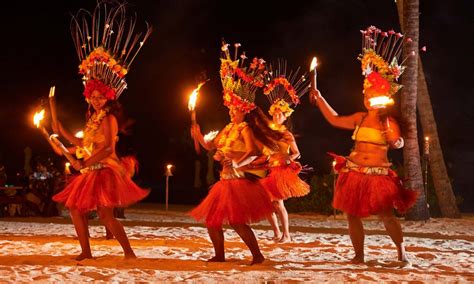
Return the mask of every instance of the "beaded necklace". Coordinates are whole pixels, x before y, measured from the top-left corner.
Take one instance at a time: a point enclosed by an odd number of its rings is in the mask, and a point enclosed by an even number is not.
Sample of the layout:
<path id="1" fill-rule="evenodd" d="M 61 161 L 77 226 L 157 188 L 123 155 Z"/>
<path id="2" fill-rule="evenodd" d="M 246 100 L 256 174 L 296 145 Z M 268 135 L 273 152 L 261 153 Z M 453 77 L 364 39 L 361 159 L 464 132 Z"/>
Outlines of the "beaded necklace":
<path id="1" fill-rule="evenodd" d="M 84 132 L 84 136 L 82 144 L 83 146 L 77 148 L 76 153 L 77 158 L 89 157 L 92 152 L 93 148 L 93 144 L 95 135 L 103 120 L 106 116 L 108 112 L 104 109 L 102 109 L 98 112 L 94 113 L 88 121 L 87 121 Z"/>

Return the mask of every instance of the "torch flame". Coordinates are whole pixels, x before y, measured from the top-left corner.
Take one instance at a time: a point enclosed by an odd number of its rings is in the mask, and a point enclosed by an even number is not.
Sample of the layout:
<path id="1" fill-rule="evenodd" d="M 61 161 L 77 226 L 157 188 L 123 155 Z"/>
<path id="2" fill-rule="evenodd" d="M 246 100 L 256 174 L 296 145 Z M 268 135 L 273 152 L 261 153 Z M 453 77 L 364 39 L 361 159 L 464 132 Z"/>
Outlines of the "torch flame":
<path id="1" fill-rule="evenodd" d="M 36 112 L 34 115 L 33 121 L 34 119 L 34 125 L 38 128 L 39 128 L 41 121 L 42 120 L 44 119 L 44 115 L 45 111 L 43 108 L 40 112 Z"/>
<path id="2" fill-rule="evenodd" d="M 84 136 L 84 132 L 83 131 L 79 131 L 75 133 L 75 137 L 78 138 L 83 138 Z"/>
<path id="3" fill-rule="evenodd" d="M 191 111 L 193 111 L 195 108 L 196 103 L 198 94 L 200 89 L 208 80 L 205 81 L 200 83 L 199 83 L 196 89 L 194 89 L 190 96 L 188 103 L 188 109 Z"/>
<path id="4" fill-rule="evenodd" d="M 391 98 L 387 96 L 381 96 L 377 97 L 369 98 L 369 102 L 371 107 L 378 108 L 383 108 L 389 105 L 393 105 L 394 104 L 394 100 Z"/>
<path id="5" fill-rule="evenodd" d="M 198 94 L 198 88 L 196 88 L 192 93 L 189 98 L 188 104 L 188 108 L 191 112 L 192 111 L 196 108 L 195 107 Z"/>
<path id="6" fill-rule="evenodd" d="M 55 86 L 52 86 L 50 89 L 49 97 L 52 98 L 50 97 L 54 97 L 55 93 Z"/>
<path id="7" fill-rule="evenodd" d="M 315 57 L 313 57 L 310 67 L 310 71 L 313 71 L 317 66 L 317 58 Z"/>
<path id="8" fill-rule="evenodd" d="M 214 138 L 218 135 L 219 131 L 212 130 L 214 131 L 211 131 L 205 135 L 204 136 L 203 138 L 205 142 L 209 142 L 213 140 L 214 140 Z"/>
<path id="9" fill-rule="evenodd" d="M 169 171 L 173 166 L 174 165 L 169 164 L 166 166 Z"/>

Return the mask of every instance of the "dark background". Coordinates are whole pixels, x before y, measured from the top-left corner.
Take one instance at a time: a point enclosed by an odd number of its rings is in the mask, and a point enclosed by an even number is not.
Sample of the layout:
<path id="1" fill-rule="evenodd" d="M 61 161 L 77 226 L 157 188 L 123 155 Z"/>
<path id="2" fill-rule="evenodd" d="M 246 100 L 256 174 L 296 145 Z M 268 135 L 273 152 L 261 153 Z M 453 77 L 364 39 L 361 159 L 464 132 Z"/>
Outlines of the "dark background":
<path id="1" fill-rule="evenodd" d="M 145 20 L 154 26 L 154 32 L 137 57 L 127 78 L 129 88 L 120 99 L 126 109 L 128 116 L 135 119 L 132 136 L 122 138 L 121 142 L 133 147 L 141 164 L 138 182 L 153 189 L 152 193 L 146 200 L 164 202 L 164 168 L 167 163 L 175 164 L 174 175 L 170 180 L 170 202 L 175 203 L 197 203 L 205 192 L 193 190 L 195 156 L 189 132 L 190 119 L 186 104 L 189 93 L 196 85 L 201 75 L 206 74 L 211 80 L 202 88 L 197 109 L 198 119 L 204 131 L 222 128 L 227 121 L 227 109 L 222 105 L 220 81 L 218 76 L 220 40 L 223 36 L 231 44 L 239 41 L 249 57 L 258 56 L 270 61 L 283 57 L 289 61 L 290 66 L 308 68 L 312 56 L 318 56 L 318 86 L 332 106 L 342 115 L 363 110 L 361 90 L 362 78 L 359 63 L 356 59 L 361 47 L 359 30 L 374 25 L 384 30 L 393 29 L 400 31 L 396 5 L 393 0 L 348 0 L 288 1 L 280 5 L 273 1 L 221 1 L 201 0 L 131 1 L 131 9 L 138 14 L 138 29 L 144 30 Z M 32 115 L 40 103 L 40 99 L 47 97 L 50 86 L 55 85 L 60 118 L 69 129 L 76 131 L 82 128 L 87 105 L 82 96 L 82 84 L 77 71 L 78 62 L 69 31 L 70 16 L 80 8 L 93 9 L 96 1 L 13 1 L 9 9 L 3 9 L 1 18 L 2 32 L 1 49 L 0 160 L 6 167 L 10 178 L 23 168 L 23 149 L 27 146 L 32 147 L 34 158 L 54 155 L 37 130 L 32 127 Z M 426 45 L 428 52 L 421 54 L 445 158 L 456 195 L 462 196 L 461 211 L 474 212 L 474 195 L 472 189 L 474 183 L 473 114 L 474 101 L 472 83 L 473 50 L 472 33 L 473 26 L 469 1 L 457 1 L 425 0 L 420 2 L 420 47 Z M 350 132 L 332 128 L 323 118 L 318 110 L 309 104 L 306 96 L 292 117 L 295 132 L 302 155 L 302 163 L 312 165 L 318 174 L 329 173 L 331 159 L 324 153 L 331 151 L 347 155 L 352 145 Z M 390 154 L 396 164 L 401 161 L 401 151 L 394 151 Z M 260 98 L 261 107 L 267 108 L 266 100 Z"/>

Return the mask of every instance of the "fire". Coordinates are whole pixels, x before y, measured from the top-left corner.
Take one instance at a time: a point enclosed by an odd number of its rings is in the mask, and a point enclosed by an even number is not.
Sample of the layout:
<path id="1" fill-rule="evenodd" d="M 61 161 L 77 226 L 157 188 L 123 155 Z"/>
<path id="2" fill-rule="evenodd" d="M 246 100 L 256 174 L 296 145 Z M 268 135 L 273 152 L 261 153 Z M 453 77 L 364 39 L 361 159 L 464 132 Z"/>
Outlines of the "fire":
<path id="1" fill-rule="evenodd" d="M 315 57 L 313 57 L 310 67 L 310 71 L 312 71 L 316 68 L 318 64 L 317 63 L 317 58 Z"/>
<path id="2" fill-rule="evenodd" d="M 83 138 L 84 136 L 84 132 L 83 131 L 79 131 L 75 133 L 75 137 L 78 138 Z"/>
<path id="3" fill-rule="evenodd" d="M 206 81 L 199 83 L 196 89 L 194 89 L 190 96 L 188 103 L 188 108 L 190 111 L 194 111 L 197 99 L 198 94 L 200 89 L 208 80 Z"/>
<path id="4" fill-rule="evenodd" d="M 394 100 L 391 98 L 387 96 L 381 96 L 377 97 L 369 98 L 369 102 L 371 107 L 378 108 L 383 108 L 389 105 L 393 105 L 394 104 Z"/>
<path id="5" fill-rule="evenodd" d="M 45 111 L 43 108 L 40 112 L 36 112 L 34 115 L 33 122 L 34 120 L 34 124 L 38 129 L 40 126 L 41 120 L 45 119 L 44 118 Z"/>
<path id="6" fill-rule="evenodd" d="M 48 97 L 50 97 L 48 98 L 54 97 L 55 93 L 55 86 L 53 86 L 50 88 L 50 92 Z"/>
<path id="7" fill-rule="evenodd" d="M 166 166 L 169 171 L 173 166 L 174 165 L 169 164 Z"/>
<path id="8" fill-rule="evenodd" d="M 190 96 L 188 104 L 188 109 L 191 111 L 193 111 L 195 108 L 196 103 L 198 94 L 198 89 L 195 89 Z"/>
<path id="9" fill-rule="evenodd" d="M 216 137 L 219 132 L 220 131 L 216 131 L 214 130 L 212 131 L 211 131 L 205 135 L 204 136 L 203 138 L 206 143 L 211 141 Z"/>

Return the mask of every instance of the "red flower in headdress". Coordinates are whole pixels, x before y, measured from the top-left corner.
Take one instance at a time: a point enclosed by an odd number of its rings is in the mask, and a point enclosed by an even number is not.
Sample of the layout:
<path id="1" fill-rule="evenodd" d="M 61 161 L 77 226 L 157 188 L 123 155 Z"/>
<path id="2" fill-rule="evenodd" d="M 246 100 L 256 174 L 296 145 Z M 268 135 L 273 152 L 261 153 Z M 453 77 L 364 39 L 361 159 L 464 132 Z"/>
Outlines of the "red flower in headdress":
<path id="1" fill-rule="evenodd" d="M 367 80 L 371 83 L 370 89 L 371 89 L 379 94 L 385 94 L 389 92 L 390 90 L 390 85 L 389 81 L 384 78 L 377 72 L 372 72 L 367 76 Z"/>
<path id="2" fill-rule="evenodd" d="M 100 80 L 90 80 L 86 82 L 85 88 L 83 94 L 88 100 L 94 90 L 97 90 L 107 98 L 107 100 L 115 100 L 115 91 Z"/>

